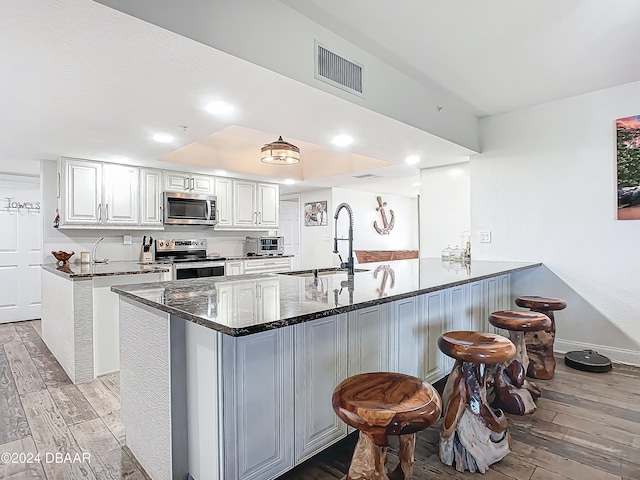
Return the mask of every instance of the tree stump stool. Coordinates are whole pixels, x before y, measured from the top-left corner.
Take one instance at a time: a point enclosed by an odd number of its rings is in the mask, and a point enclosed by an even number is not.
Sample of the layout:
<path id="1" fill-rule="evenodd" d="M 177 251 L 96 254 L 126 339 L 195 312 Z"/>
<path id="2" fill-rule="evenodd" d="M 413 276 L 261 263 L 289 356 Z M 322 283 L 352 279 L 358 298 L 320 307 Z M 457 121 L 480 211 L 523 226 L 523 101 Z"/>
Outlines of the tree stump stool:
<path id="1" fill-rule="evenodd" d="M 442 406 L 440 396 L 432 386 L 418 378 L 403 374 L 387 372 L 376 372 L 356 375 L 346 379 L 335 388 L 332 398 L 333 408 L 340 419 L 360 431 L 346 480 L 388 480 L 385 465 L 387 458 L 388 435 L 398 435 L 400 443 L 399 452 L 400 463 L 393 473 L 393 479 L 411 479 L 413 475 L 415 432 L 425 429 L 440 417 Z"/>
<path id="2" fill-rule="evenodd" d="M 526 347 L 530 362 L 527 371 L 527 375 L 533 378 L 547 380 L 553 378 L 555 370 L 556 363 L 553 350 L 556 330 L 555 326 L 554 311 L 566 308 L 566 302 L 561 299 L 536 296 L 520 296 L 515 300 L 516 305 L 524 308 L 528 308 L 532 311 L 541 313 L 547 315 L 551 321 L 551 326 L 543 331 L 529 332 L 525 333 L 525 339 Z"/>
<path id="3" fill-rule="evenodd" d="M 485 473 L 489 466 L 505 457 L 510 451 L 510 438 L 507 428 L 507 418 L 500 409 L 494 410 L 488 405 L 486 391 L 487 377 L 494 370 L 486 366 L 506 362 L 515 356 L 516 348 L 508 338 L 495 334 L 466 331 L 456 331 L 443 334 L 438 340 L 438 346 L 443 353 L 457 360 L 450 374 L 443 393 L 443 402 L 445 406 L 444 418 L 440 438 L 439 454 L 442 462 L 448 465 L 455 465 L 456 470 Z"/>
<path id="4" fill-rule="evenodd" d="M 540 396 L 540 389 L 533 383 L 528 381 L 525 377 L 529 362 L 525 342 L 525 333 L 542 331 L 551 327 L 551 320 L 544 314 L 531 311 L 516 311 L 507 310 L 490 313 L 489 320 L 491 325 L 509 331 L 509 337 L 516 349 L 515 357 L 511 360 L 497 365 L 492 383 L 492 392 L 494 397 L 491 406 L 513 414 L 522 415 L 532 413 L 536 410 L 535 400 Z"/>

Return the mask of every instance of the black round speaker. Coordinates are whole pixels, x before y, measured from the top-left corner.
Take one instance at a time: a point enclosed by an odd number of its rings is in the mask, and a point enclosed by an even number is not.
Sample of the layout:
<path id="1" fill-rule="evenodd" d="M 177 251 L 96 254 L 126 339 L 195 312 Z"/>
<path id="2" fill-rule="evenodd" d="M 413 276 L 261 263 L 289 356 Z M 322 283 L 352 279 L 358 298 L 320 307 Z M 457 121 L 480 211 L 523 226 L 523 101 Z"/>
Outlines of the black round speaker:
<path id="1" fill-rule="evenodd" d="M 593 350 L 585 350 L 581 351 L 572 351 L 565 354 L 564 360 L 566 365 L 572 368 L 584 371 L 600 373 L 609 372 L 612 368 L 612 364 L 609 358 L 606 357 Z"/>

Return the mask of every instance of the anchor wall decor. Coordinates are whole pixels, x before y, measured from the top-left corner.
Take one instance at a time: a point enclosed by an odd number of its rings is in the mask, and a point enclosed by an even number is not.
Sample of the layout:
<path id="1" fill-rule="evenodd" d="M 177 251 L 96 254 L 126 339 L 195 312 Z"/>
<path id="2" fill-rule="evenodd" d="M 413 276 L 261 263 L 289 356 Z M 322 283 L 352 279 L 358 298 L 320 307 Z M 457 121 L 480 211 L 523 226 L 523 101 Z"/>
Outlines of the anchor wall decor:
<path id="1" fill-rule="evenodd" d="M 380 228 L 377 223 L 377 221 L 374 221 L 374 227 L 378 234 L 384 235 L 385 234 L 389 234 L 394 227 L 395 219 L 395 215 L 393 210 L 389 209 L 390 217 L 390 221 L 388 221 L 384 207 L 388 204 L 385 202 L 383 202 L 381 196 L 377 196 L 376 198 L 379 206 L 375 209 L 381 213 L 383 228 Z"/>

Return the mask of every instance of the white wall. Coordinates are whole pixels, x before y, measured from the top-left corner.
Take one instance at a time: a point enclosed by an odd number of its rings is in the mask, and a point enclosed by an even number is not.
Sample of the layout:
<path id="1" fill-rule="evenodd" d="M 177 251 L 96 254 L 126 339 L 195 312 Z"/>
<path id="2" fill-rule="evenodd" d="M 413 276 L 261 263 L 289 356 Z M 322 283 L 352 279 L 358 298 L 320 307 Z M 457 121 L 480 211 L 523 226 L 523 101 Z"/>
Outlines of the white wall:
<path id="1" fill-rule="evenodd" d="M 17 174 L 32 176 L 40 176 L 40 162 L 36 160 L 22 160 L 4 159 L 0 159 L 0 173 Z"/>
<path id="2" fill-rule="evenodd" d="M 328 220 L 326 226 L 305 226 L 301 219 L 301 269 L 326 268 L 339 263 L 337 256 L 332 253 L 333 249 L 333 224 L 332 217 L 335 206 L 332 196 L 332 190 L 328 188 L 302 192 L 300 195 L 300 213 L 304 216 L 304 204 L 312 202 L 327 201 L 327 213 Z"/>
<path id="3" fill-rule="evenodd" d="M 471 223 L 470 198 L 470 172 L 469 163 L 460 163 L 446 166 L 421 170 L 420 217 L 421 217 L 420 252 L 421 257 L 439 257 L 443 249 L 450 245 L 452 249 L 457 245 L 464 248 L 461 244 L 461 236 L 464 231 L 469 231 Z M 472 258 L 474 258 L 474 241 L 472 237 Z"/>
<path id="4" fill-rule="evenodd" d="M 589 309 L 574 310 L 572 303 L 557 315 L 560 344 L 568 347 L 588 344 L 603 347 L 628 359 L 635 355 L 635 363 L 640 363 L 640 303 L 637 292 L 640 281 L 640 256 L 638 252 L 640 221 L 616 221 L 615 119 L 640 113 L 640 82 L 621 86 L 488 118 L 482 121 L 484 153 L 471 158 L 472 229 L 475 237 L 480 229 L 492 230 L 492 244 L 473 244 L 473 259 L 526 260 L 540 261 L 589 305 Z M 552 282 L 540 278 L 539 292 L 552 296 L 559 293 Z"/>

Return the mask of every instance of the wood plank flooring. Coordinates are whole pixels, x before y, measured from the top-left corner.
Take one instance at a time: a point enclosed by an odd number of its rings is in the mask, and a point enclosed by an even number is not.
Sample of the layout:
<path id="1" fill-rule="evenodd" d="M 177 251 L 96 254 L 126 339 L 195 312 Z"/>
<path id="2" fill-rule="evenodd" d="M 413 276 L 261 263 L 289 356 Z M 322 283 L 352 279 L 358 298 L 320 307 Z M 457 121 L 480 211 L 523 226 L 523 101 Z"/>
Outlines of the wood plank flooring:
<path id="1" fill-rule="evenodd" d="M 592 374 L 567 368 L 560 357 L 554 380 L 537 382 L 544 391 L 535 414 L 523 417 L 508 415 L 513 452 L 483 475 L 460 473 L 441 463 L 438 457 L 439 423 L 420 433 L 416 443 L 414 478 L 418 480 L 458 480 L 471 478 L 489 480 L 640 480 L 640 368 L 617 365 L 607 374 Z M 109 374 L 86 384 L 73 385 L 40 338 L 40 321 L 0 324 L 0 453 L 91 453 L 91 461 L 87 463 L 0 463 L 0 480 L 45 479 L 122 479 L 143 480 L 148 478 L 125 446 L 124 428 L 120 420 L 119 374 Z M 278 480 L 336 480 L 346 475 L 357 436 L 356 432 L 283 476 Z M 391 444 L 388 467 L 394 468 L 397 462 L 397 441 Z"/>
<path id="2" fill-rule="evenodd" d="M 41 462 L 0 463 L 0 480 L 45 479 L 49 480 L 102 479 L 123 479 L 140 480 L 149 479 L 124 445 L 124 427 L 120 421 L 119 374 L 111 374 L 81 385 L 74 385 L 41 339 L 40 321 L 29 321 L 10 324 L 0 324 L 0 453 L 41 455 Z M 55 455 L 69 454 L 69 458 L 77 461 L 56 461 Z M 85 452 L 91 456 L 82 461 Z"/>

